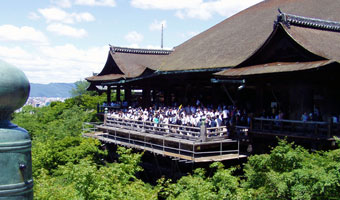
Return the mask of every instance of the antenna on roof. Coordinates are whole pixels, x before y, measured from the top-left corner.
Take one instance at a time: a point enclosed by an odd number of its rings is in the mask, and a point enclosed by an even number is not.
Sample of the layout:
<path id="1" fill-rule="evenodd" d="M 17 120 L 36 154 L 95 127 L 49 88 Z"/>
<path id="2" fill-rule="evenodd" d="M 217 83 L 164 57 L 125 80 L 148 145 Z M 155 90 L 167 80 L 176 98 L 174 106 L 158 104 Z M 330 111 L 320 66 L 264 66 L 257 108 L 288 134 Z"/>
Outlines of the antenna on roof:
<path id="1" fill-rule="evenodd" d="M 161 34 L 161 49 L 163 49 L 163 25 L 162 23 Z"/>

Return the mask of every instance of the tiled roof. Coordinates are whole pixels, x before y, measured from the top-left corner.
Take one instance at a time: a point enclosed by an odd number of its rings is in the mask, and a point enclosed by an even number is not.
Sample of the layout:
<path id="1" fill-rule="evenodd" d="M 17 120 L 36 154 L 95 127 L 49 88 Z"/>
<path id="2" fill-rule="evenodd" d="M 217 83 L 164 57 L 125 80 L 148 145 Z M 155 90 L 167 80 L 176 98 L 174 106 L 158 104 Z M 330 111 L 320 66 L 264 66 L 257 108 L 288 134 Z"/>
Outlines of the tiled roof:
<path id="1" fill-rule="evenodd" d="M 177 47 L 175 51 L 167 50 L 140 49 L 110 46 L 109 58 L 115 62 L 109 63 L 99 75 L 104 75 L 110 73 L 122 74 L 127 78 L 133 78 L 141 76 L 146 70 L 167 72 L 172 71 L 178 71 L 218 69 L 237 66 L 251 56 L 267 41 L 273 31 L 273 22 L 277 17 L 277 9 L 280 8 L 288 13 L 295 13 L 306 17 L 283 13 L 280 13 L 277 23 L 285 24 L 284 29 L 291 38 L 308 51 L 320 56 L 326 59 L 340 61 L 340 41 L 339 32 L 340 24 L 334 21 L 340 21 L 340 0 L 266 0 L 240 12 L 190 39 Z"/>
<path id="2" fill-rule="evenodd" d="M 314 24 L 323 28 L 335 28 L 334 24 L 326 21 L 340 21 L 340 0 L 265 0 L 234 15 L 176 47 L 176 50 L 165 58 L 159 70 L 165 71 L 212 68 L 231 67 L 237 66 L 254 53 L 258 48 L 262 46 L 270 35 L 273 29 L 273 22 L 276 18 L 278 13 L 277 10 L 280 7 L 282 11 L 310 17 L 306 19 L 323 19 L 321 24 L 316 20 L 312 20 L 309 24 Z M 293 15 L 289 15 L 288 19 L 292 25 L 296 24 L 295 28 L 304 28 L 296 25 L 299 23 L 308 25 L 307 20 L 302 20 L 303 18 L 294 19 Z M 333 52 L 336 54 L 340 57 L 340 52 Z M 304 45 L 305 41 L 302 41 L 300 45 Z M 312 32 L 318 29 L 311 29 Z M 313 45 L 311 41 L 306 41 Z M 325 32 L 332 32 L 330 31 L 322 31 Z"/>

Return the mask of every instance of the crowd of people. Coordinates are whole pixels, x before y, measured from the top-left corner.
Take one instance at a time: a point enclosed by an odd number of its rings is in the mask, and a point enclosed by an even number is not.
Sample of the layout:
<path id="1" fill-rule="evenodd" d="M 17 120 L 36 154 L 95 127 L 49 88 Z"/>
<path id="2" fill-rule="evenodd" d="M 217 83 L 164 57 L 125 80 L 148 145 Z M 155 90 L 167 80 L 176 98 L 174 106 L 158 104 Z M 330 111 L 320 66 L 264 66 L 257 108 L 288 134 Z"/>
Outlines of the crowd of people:
<path id="1" fill-rule="evenodd" d="M 139 107 L 135 108 L 131 107 L 120 109 L 113 109 L 109 111 L 108 116 L 119 118 L 128 119 L 147 121 L 152 122 L 156 124 L 162 123 L 163 124 L 172 124 L 189 126 L 196 127 L 200 127 L 204 123 L 208 127 L 216 127 L 236 125 L 248 125 L 250 120 L 245 109 L 241 110 L 235 106 L 231 106 L 221 105 L 214 109 L 211 105 L 206 107 L 198 105 L 188 105 L 184 106 L 180 105 L 181 106 L 162 107 L 152 106 L 154 107 L 145 108 Z"/>
<path id="2" fill-rule="evenodd" d="M 316 106 L 313 111 L 314 112 L 310 112 L 308 115 L 307 112 L 304 112 L 301 116 L 301 120 L 305 122 L 308 121 L 322 121 L 322 117 L 318 108 Z"/>

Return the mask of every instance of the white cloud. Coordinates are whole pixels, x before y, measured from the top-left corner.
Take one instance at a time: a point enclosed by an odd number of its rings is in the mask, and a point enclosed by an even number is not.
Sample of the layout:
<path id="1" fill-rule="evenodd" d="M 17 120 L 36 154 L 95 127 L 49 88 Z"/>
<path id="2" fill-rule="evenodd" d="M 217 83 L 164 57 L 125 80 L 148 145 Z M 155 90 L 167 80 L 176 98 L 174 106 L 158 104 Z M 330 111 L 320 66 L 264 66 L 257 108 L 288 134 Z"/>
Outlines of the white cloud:
<path id="1" fill-rule="evenodd" d="M 151 45 L 147 45 L 146 48 L 149 49 L 161 49 L 161 47 L 159 46 Z M 173 48 L 167 47 L 163 47 L 164 50 L 170 50 Z"/>
<path id="2" fill-rule="evenodd" d="M 31 54 L 24 50 L 20 47 L 16 46 L 11 48 L 3 46 L 0 46 L 0 57 L 15 58 L 28 59 L 34 57 Z"/>
<path id="3" fill-rule="evenodd" d="M 132 31 L 128 33 L 125 37 L 126 41 L 128 41 L 130 43 L 137 44 L 135 43 L 139 43 L 144 40 L 142 39 L 144 38 L 143 35 L 135 31 Z"/>
<path id="4" fill-rule="evenodd" d="M 57 8 L 47 8 L 43 9 L 38 9 L 39 13 L 43 15 L 48 22 L 53 21 L 61 21 L 65 23 L 73 23 L 74 21 L 70 15 L 66 12 L 61 9 Z"/>
<path id="5" fill-rule="evenodd" d="M 83 12 L 85 13 L 73 14 L 72 15 L 76 20 L 78 22 L 84 21 L 88 22 L 96 20 L 95 19 L 93 15 L 87 12 Z"/>
<path id="6" fill-rule="evenodd" d="M 47 38 L 42 32 L 38 31 L 31 27 L 25 26 L 21 27 L 17 27 L 12 25 L 3 25 L 1 26 L 0 27 L 0 41 L 12 41 L 29 42 L 41 44 L 45 44 L 49 43 Z"/>
<path id="7" fill-rule="evenodd" d="M 138 44 L 134 43 L 133 44 L 127 45 L 126 46 L 126 47 L 131 48 L 140 48 L 140 46 Z"/>
<path id="8" fill-rule="evenodd" d="M 76 22 L 80 22 L 84 21 L 87 22 L 94 21 L 95 19 L 95 17 L 91 14 L 87 12 L 79 13 L 68 13 L 63 10 L 59 8 L 51 7 L 52 8 L 38 9 L 38 10 L 41 15 L 46 19 L 48 23 L 53 22 L 59 22 L 71 24 Z"/>
<path id="9" fill-rule="evenodd" d="M 131 3 L 131 5 L 137 8 L 148 9 L 156 9 L 169 10 L 173 10 L 189 8 L 193 8 L 202 3 L 202 0 L 157 0 L 132 0 Z"/>
<path id="10" fill-rule="evenodd" d="M 43 55 L 48 57 L 52 59 L 72 61 L 75 62 L 88 62 L 90 63 L 103 62 L 102 57 L 103 52 L 103 48 L 106 49 L 105 54 L 107 54 L 108 48 L 109 47 L 95 47 L 84 50 L 78 48 L 72 44 L 64 44 L 66 45 L 54 46 L 55 47 L 49 46 L 41 47 L 40 49 Z M 105 62 L 106 58 L 104 58 Z"/>
<path id="11" fill-rule="evenodd" d="M 181 19 L 184 19 L 185 17 L 185 13 L 183 11 L 179 10 L 175 13 L 175 16 Z"/>
<path id="12" fill-rule="evenodd" d="M 75 4 L 80 5 L 97 6 L 108 6 L 112 7 L 116 6 L 115 0 L 76 0 L 75 3 Z"/>
<path id="13" fill-rule="evenodd" d="M 41 18 L 40 17 L 37 13 L 33 12 L 30 12 L 28 18 L 32 20 L 36 20 Z"/>
<path id="14" fill-rule="evenodd" d="M 152 24 L 150 24 L 149 29 L 152 31 L 158 30 L 157 31 L 161 30 L 163 24 L 163 28 L 164 30 L 167 26 L 167 24 L 166 20 L 158 21 L 159 20 L 154 20 Z"/>
<path id="15" fill-rule="evenodd" d="M 72 5 L 70 1 L 71 0 L 51 0 L 51 4 L 52 3 L 60 7 L 66 8 L 70 8 Z"/>
<path id="16" fill-rule="evenodd" d="M 77 29 L 67 25 L 56 23 L 55 23 L 47 26 L 47 30 L 51 32 L 55 33 L 59 35 L 72 37 L 77 38 L 82 38 L 86 36 L 87 36 L 87 32 L 83 29 Z"/>
<path id="17" fill-rule="evenodd" d="M 196 18 L 206 20 L 212 17 L 212 15 L 217 14 L 222 15 L 220 16 L 228 17 L 250 6 L 260 2 L 261 0 L 242 0 L 238 1 L 224 0 L 213 0 L 205 2 L 202 0 L 184 0 L 186 1 L 180 0 L 131 0 L 131 5 L 137 8 L 146 9 L 176 10 L 175 15 L 176 16 L 182 19 L 185 18 Z"/>
<path id="18" fill-rule="evenodd" d="M 198 34 L 200 33 L 195 31 L 190 31 L 188 32 L 182 33 L 181 36 L 183 38 L 188 39 L 193 37 L 197 35 Z"/>
<path id="19" fill-rule="evenodd" d="M 8 47 L 0 46 L 0 59 L 12 64 L 24 71 L 30 82 L 35 83 L 65 82 L 74 82 L 85 78 L 92 75 L 92 72 L 99 72 L 104 66 L 109 48 L 108 46 L 97 47 L 93 47 L 85 49 L 81 49 L 71 44 L 67 44 L 60 46 L 41 46 L 32 50 L 32 48 L 28 51 L 19 47 Z"/>

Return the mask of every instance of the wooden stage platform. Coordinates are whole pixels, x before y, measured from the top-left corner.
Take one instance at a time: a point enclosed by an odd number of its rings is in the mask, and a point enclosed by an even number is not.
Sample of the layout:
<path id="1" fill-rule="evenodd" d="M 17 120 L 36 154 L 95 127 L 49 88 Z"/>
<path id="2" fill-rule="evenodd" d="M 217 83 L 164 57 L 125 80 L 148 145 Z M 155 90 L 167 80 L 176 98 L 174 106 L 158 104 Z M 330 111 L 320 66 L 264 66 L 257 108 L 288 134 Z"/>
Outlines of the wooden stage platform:
<path id="1" fill-rule="evenodd" d="M 104 143 L 110 143 L 149 152 L 158 155 L 169 157 L 174 160 L 188 163 L 211 162 L 244 158 L 248 155 L 240 153 L 240 141 L 237 139 L 230 139 L 228 138 L 226 129 L 222 127 L 213 129 L 189 127 L 176 125 L 163 125 L 159 124 L 156 126 L 150 122 L 141 124 L 140 121 L 116 119 L 111 118 L 106 120 L 105 124 L 96 125 L 91 130 L 83 134 L 84 137 L 88 137 L 95 138 Z"/>

